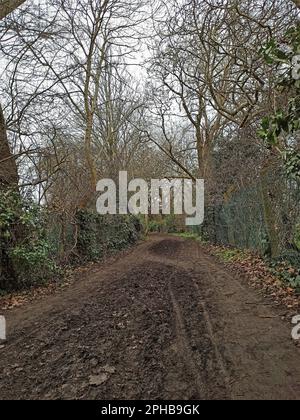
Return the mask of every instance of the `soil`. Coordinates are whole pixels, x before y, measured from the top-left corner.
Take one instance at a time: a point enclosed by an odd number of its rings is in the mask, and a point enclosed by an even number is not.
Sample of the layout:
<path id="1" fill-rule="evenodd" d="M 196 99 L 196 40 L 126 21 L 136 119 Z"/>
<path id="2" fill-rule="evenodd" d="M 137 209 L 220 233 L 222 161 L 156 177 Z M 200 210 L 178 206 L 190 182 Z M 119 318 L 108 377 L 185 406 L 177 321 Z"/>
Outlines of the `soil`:
<path id="1" fill-rule="evenodd" d="M 291 339 L 292 324 L 283 320 L 281 312 L 236 274 L 232 273 L 208 254 L 197 242 L 169 236 L 154 235 L 112 264 L 104 263 L 83 274 L 81 279 L 56 293 L 1 314 L 6 316 L 8 336 L 6 344 L 0 346 L 0 399 L 232 399 L 300 399 L 300 352 Z"/>

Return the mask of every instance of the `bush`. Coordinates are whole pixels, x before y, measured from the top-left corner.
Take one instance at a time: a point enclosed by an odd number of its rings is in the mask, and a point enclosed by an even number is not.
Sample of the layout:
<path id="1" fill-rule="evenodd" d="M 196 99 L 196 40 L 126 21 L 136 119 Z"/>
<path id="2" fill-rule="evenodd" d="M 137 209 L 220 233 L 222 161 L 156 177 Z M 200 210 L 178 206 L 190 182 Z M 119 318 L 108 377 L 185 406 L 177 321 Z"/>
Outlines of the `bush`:
<path id="1" fill-rule="evenodd" d="M 9 254 L 18 277 L 18 285 L 26 287 L 36 284 L 44 283 L 58 273 L 58 268 L 51 255 L 53 250 L 49 243 L 45 239 L 41 239 L 38 241 L 21 245 L 17 245 L 10 250 Z"/>
<path id="2" fill-rule="evenodd" d="M 100 258 L 108 252 L 115 250 L 120 250 L 136 242 L 142 229 L 141 224 L 138 218 L 133 216 L 111 215 L 102 216 L 92 212 L 80 211 L 77 216 L 77 221 L 79 227 L 77 251 L 80 258 L 85 261 L 94 261 Z"/>
<path id="3" fill-rule="evenodd" d="M 148 226 L 149 233 L 150 232 L 162 232 L 164 229 L 164 223 L 163 225 L 162 221 L 152 220 L 150 220 Z"/>
<path id="4" fill-rule="evenodd" d="M 269 266 L 272 273 L 281 279 L 286 286 L 294 288 L 299 294 L 300 290 L 300 254 L 298 251 L 291 249 L 283 251 L 279 257 L 267 260 Z"/>
<path id="5" fill-rule="evenodd" d="M 20 196 L 17 191 L 0 191 L 0 289 L 10 290 L 39 283 L 47 279 L 55 273 L 56 269 L 51 252 L 51 247 L 46 238 L 45 223 L 46 219 L 45 214 L 40 208 L 31 201 Z"/>
<path id="6" fill-rule="evenodd" d="M 149 233 L 150 232 L 154 232 L 173 233 L 179 233 L 183 231 L 183 227 L 179 224 L 179 220 L 176 216 L 172 215 L 167 215 L 162 218 L 163 219 L 158 219 L 150 220 L 148 226 Z"/>
<path id="7" fill-rule="evenodd" d="M 300 223 L 298 223 L 295 228 L 294 239 L 294 243 L 296 247 L 299 251 L 300 253 Z"/>
<path id="8" fill-rule="evenodd" d="M 62 260 L 62 250 L 59 245 L 62 241 L 61 231 L 58 224 L 54 221 L 53 214 L 50 218 L 45 209 L 38 206 L 31 200 L 23 198 L 15 191 L 1 191 L 0 196 L 0 289 L 5 290 L 24 288 L 43 283 L 58 274 L 59 270 L 57 262 Z M 76 264 L 85 262 L 98 260 L 105 254 L 114 250 L 120 250 L 137 241 L 142 228 L 139 219 L 133 216 L 103 216 L 87 211 L 81 211 L 76 215 L 76 219 L 68 222 L 62 217 L 58 216 L 63 225 L 63 230 L 76 232 L 76 239 L 71 233 L 64 238 L 66 247 L 63 251 L 64 262 Z"/>
<path id="9" fill-rule="evenodd" d="M 291 250 L 285 250 L 278 258 L 274 259 L 275 263 L 286 263 L 289 265 L 299 269 L 300 271 L 300 254 L 298 251 L 290 249 Z"/>

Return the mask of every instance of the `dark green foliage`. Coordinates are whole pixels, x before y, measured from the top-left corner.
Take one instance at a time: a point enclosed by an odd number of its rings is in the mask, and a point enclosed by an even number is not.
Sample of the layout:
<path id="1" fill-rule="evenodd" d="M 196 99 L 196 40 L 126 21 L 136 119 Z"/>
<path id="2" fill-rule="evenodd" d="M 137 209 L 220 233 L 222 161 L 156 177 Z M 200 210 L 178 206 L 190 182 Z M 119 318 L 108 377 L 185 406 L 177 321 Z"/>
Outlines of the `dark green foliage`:
<path id="1" fill-rule="evenodd" d="M 15 289 L 25 286 L 30 286 L 46 280 L 56 272 L 56 266 L 53 259 L 51 244 L 47 241 L 45 226 L 46 216 L 31 200 L 27 200 L 21 197 L 17 192 L 8 190 L 0 192 L 0 289 Z"/>
<path id="2" fill-rule="evenodd" d="M 153 219 L 149 221 L 148 228 L 149 232 L 153 232 L 174 233 L 179 233 L 184 231 L 185 230 L 184 226 L 180 220 L 175 215 L 171 214 L 169 215 L 165 215 L 156 219 Z"/>
<path id="3" fill-rule="evenodd" d="M 137 241 L 141 229 L 141 225 L 138 219 L 133 216 L 127 216 L 117 215 L 113 216 L 109 215 L 103 216 L 90 212 L 84 212 L 82 211 L 78 213 L 77 218 L 79 230 L 78 231 L 78 240 L 77 251 L 79 258 L 88 261 L 94 261 L 102 257 L 108 252 L 114 250 L 120 250 Z"/>
<path id="4" fill-rule="evenodd" d="M 288 178 L 293 178 L 300 179 L 300 154 L 298 150 L 294 148 L 291 141 L 300 129 L 300 24 L 287 32 L 284 44 L 280 44 L 272 40 L 261 50 L 267 63 L 275 67 L 278 72 L 277 90 L 288 98 L 288 103 L 285 109 L 280 109 L 273 115 L 267 116 L 262 120 L 261 127 L 258 133 L 267 148 L 272 149 L 276 149 L 281 154 Z"/>
<path id="5" fill-rule="evenodd" d="M 138 239 L 141 229 L 141 225 L 138 219 L 132 216 L 101 216 L 92 212 L 82 211 L 78 213 L 72 223 L 66 221 L 64 217 L 59 215 L 59 219 L 63 228 L 61 229 L 58 223 L 42 209 L 29 200 L 22 198 L 17 192 L 11 191 L 0 192 L 0 290 L 10 290 L 30 287 L 54 279 L 60 272 L 59 265 L 62 261 L 67 264 L 82 263 L 88 261 L 95 261 L 114 250 L 120 250 L 133 243 Z"/>
<path id="6" fill-rule="evenodd" d="M 294 238 L 294 244 L 296 248 L 299 252 L 300 254 L 300 223 L 296 224 L 294 231 L 293 240 Z"/>
<path id="7" fill-rule="evenodd" d="M 151 220 L 150 219 L 148 226 L 149 233 L 150 232 L 152 233 L 157 232 L 162 232 L 164 229 L 163 223 L 161 221 Z"/>
<path id="8" fill-rule="evenodd" d="M 295 250 L 291 250 L 293 249 L 289 250 L 285 250 L 276 260 L 273 261 L 278 262 L 286 262 L 287 264 L 300 270 L 300 253 Z"/>
<path id="9" fill-rule="evenodd" d="M 300 294 L 300 254 L 294 250 L 288 250 L 283 252 L 279 258 L 275 259 L 269 261 L 269 265 L 272 273 L 279 277 L 287 286 L 296 289 Z"/>

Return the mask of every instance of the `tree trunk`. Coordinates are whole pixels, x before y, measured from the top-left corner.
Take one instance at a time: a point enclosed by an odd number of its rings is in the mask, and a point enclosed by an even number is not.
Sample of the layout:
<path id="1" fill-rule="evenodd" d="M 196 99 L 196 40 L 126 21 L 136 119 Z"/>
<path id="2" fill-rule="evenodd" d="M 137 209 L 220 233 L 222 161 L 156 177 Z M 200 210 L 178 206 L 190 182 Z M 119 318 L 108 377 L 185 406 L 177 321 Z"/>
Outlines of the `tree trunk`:
<path id="1" fill-rule="evenodd" d="M 196 129 L 196 146 L 197 150 L 198 168 L 198 177 L 200 178 L 204 178 L 204 170 L 203 151 L 203 142 L 201 130 L 200 126 L 197 126 Z"/>
<path id="2" fill-rule="evenodd" d="M 18 190 L 18 175 L 16 161 L 10 149 L 7 137 L 6 126 L 4 117 L 1 105 L 0 106 L 0 190 L 6 190 L 10 189 L 14 190 Z M 1 228 L 0 229 L 0 288 L 7 290 L 16 285 L 17 278 L 14 269 L 13 264 L 9 255 L 8 248 L 12 245 L 8 243 Z M 15 226 L 11 226 L 11 231 L 15 230 Z M 17 241 L 15 233 L 13 241 Z M 21 230 L 19 226 L 17 230 Z"/>
<path id="3" fill-rule="evenodd" d="M 273 206 L 270 196 L 269 186 L 267 178 L 268 173 L 273 164 L 272 159 L 268 159 L 264 167 L 261 172 L 260 177 L 260 186 L 262 203 L 263 207 L 264 217 L 266 228 L 270 246 L 271 256 L 273 258 L 278 256 L 280 252 L 280 242 L 277 230 L 275 221 L 276 217 Z"/>
<path id="4" fill-rule="evenodd" d="M 1 104 L 0 107 L 0 188 L 6 187 L 13 188 L 17 188 L 18 182 L 18 174 L 16 162 L 14 157 L 10 149 L 8 141 L 5 121 Z"/>

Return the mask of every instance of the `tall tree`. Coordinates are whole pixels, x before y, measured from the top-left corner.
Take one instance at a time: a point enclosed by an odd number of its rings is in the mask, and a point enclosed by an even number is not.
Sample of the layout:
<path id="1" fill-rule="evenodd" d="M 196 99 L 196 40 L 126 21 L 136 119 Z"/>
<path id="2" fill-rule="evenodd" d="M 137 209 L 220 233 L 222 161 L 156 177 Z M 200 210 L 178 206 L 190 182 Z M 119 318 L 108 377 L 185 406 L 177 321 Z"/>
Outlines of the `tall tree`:
<path id="1" fill-rule="evenodd" d="M 26 19 L 13 19 L 7 43 L 3 42 L 3 48 L 10 64 L 10 78 L 14 88 L 7 90 L 8 104 L 12 92 L 16 92 L 13 102 L 15 111 L 20 108 L 20 101 L 24 98 L 29 105 L 22 114 L 23 127 L 28 117 L 32 120 L 32 109 L 40 115 L 43 122 L 47 117 L 50 127 L 56 120 L 61 125 L 68 125 L 73 134 L 85 159 L 86 176 L 89 180 L 83 189 L 83 197 L 80 207 L 88 205 L 94 195 L 99 172 L 96 162 L 97 147 L 98 142 L 95 133 L 97 114 L 101 114 L 108 103 L 104 96 L 103 85 L 108 64 L 115 67 L 126 66 L 126 58 L 135 51 L 139 44 L 139 29 L 149 14 L 146 9 L 144 0 L 127 1 L 115 0 L 92 0 L 88 2 L 81 0 L 50 0 L 46 3 L 49 7 L 40 20 L 32 18 L 40 11 L 31 8 Z M 65 117 L 63 121 L 56 111 L 59 106 Z M 118 79 L 120 71 L 115 71 L 113 77 Z M 22 77 L 26 68 L 26 80 Z M 29 77 L 33 81 L 29 85 L 27 81 Z M 26 32 L 22 29 L 30 27 Z M 40 127 L 40 122 L 34 123 Z M 40 110 L 46 111 L 41 115 Z M 43 97 L 43 102 L 38 99 Z M 14 44 L 10 41 L 14 38 Z"/>
<path id="2" fill-rule="evenodd" d="M 8 141 L 7 135 L 6 124 L 1 104 L 0 105 L 0 170 L 0 187 L 7 186 L 15 187 L 18 183 L 18 174 L 15 159 L 11 151 Z M 0 0 L 0 20 L 4 19 L 8 14 L 12 12 L 24 3 L 27 0 Z"/>
<path id="3" fill-rule="evenodd" d="M 7 187 L 16 187 L 18 184 L 18 175 L 16 163 L 15 159 L 10 149 L 8 142 L 6 129 L 6 125 L 1 104 L 0 105 L 0 188 Z"/>

